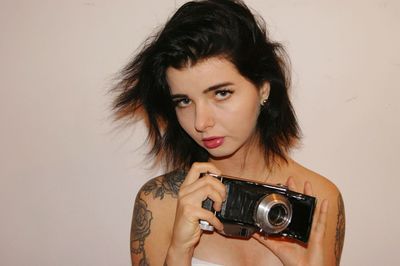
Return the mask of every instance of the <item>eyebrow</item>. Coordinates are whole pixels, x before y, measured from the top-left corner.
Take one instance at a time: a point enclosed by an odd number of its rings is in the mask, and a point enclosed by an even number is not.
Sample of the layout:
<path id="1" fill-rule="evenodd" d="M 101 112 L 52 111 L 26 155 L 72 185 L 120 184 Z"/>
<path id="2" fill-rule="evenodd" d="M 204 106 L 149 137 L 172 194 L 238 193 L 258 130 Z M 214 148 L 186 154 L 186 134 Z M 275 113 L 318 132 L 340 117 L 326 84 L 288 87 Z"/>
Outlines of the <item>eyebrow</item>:
<path id="1" fill-rule="evenodd" d="M 203 91 L 204 94 L 208 93 L 208 92 L 217 90 L 223 87 L 230 86 L 234 84 L 230 82 L 223 82 L 209 87 Z M 188 96 L 184 94 L 173 94 L 175 95 L 171 95 L 171 99 L 182 98 L 184 98 Z"/>

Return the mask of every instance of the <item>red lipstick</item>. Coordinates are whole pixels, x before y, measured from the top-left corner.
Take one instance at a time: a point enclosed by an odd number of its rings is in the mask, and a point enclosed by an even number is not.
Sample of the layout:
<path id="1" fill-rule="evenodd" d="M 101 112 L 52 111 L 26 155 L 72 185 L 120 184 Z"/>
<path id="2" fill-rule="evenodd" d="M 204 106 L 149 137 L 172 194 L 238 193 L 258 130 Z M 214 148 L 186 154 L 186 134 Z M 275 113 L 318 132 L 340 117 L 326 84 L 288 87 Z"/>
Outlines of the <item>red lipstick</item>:
<path id="1" fill-rule="evenodd" d="M 224 142 L 224 137 L 209 137 L 207 138 L 203 138 L 202 140 L 205 147 L 209 149 L 213 149 L 218 147 L 222 145 Z"/>

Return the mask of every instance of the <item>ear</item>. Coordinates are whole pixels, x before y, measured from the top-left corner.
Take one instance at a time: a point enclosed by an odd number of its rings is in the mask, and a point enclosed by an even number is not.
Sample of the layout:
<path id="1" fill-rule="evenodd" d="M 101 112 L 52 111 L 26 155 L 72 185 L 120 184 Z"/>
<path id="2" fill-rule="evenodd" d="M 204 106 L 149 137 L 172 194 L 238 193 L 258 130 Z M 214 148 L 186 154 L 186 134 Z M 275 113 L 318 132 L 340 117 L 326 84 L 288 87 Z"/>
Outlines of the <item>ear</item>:
<path id="1" fill-rule="evenodd" d="M 268 99 L 270 92 L 270 84 L 267 80 L 261 87 L 259 91 L 259 93 L 261 101 L 266 100 Z"/>

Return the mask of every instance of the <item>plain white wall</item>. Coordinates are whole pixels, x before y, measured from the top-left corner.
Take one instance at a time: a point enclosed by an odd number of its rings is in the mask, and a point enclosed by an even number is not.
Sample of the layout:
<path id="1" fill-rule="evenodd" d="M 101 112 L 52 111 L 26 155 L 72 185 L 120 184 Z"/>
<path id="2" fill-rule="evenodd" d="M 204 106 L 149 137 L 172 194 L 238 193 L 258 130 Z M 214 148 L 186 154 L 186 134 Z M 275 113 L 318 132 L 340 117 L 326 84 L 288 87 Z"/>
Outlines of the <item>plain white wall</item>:
<path id="1" fill-rule="evenodd" d="M 173 10 L 183 2 L 170 0 L 124 1 L 88 0 L 84 1 L 2 0 L 0 6 L 0 259 L 0 265 L 129 265 L 129 229 L 134 198 L 139 186 L 149 178 L 157 174 L 157 170 L 147 170 L 143 164 L 145 149 L 140 147 L 145 137 L 145 131 L 141 123 L 132 128 L 116 130 L 110 118 L 111 114 L 109 107 L 112 98 L 107 92 L 111 85 L 113 76 L 128 60 L 145 37 L 166 20 Z M 346 206 L 347 230 L 342 265 L 399 265 L 397 243 L 399 236 L 398 179 L 400 118 L 399 92 L 400 62 L 400 5 L 398 1 L 385 1 L 250 0 L 245 1 L 264 17 L 272 36 L 286 45 L 293 64 L 293 85 L 292 98 L 304 133 L 303 146 L 292 155 L 306 166 L 330 178 L 342 190 Z"/>

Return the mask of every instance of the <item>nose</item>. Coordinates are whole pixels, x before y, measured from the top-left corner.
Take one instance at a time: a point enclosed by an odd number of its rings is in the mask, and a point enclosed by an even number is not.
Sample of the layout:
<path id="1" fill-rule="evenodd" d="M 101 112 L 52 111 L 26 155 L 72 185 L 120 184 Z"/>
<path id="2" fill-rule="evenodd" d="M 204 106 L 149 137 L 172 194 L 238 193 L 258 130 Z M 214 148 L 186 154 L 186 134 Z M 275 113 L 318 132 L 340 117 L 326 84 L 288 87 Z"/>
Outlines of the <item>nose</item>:
<path id="1" fill-rule="evenodd" d="M 199 104 L 201 105 L 196 105 L 195 115 L 195 119 L 194 124 L 196 131 L 200 132 L 204 132 L 205 131 L 209 128 L 213 127 L 215 122 L 214 117 L 213 111 L 205 104 Z"/>

